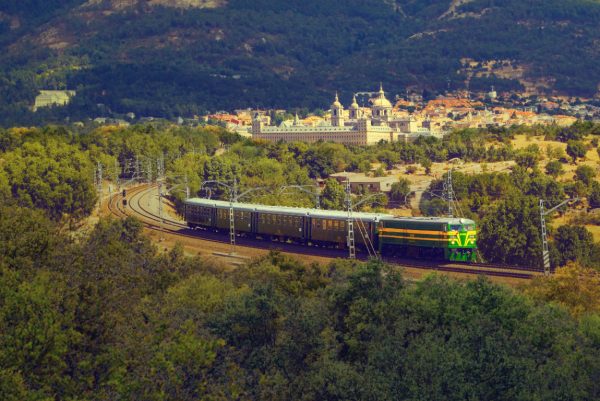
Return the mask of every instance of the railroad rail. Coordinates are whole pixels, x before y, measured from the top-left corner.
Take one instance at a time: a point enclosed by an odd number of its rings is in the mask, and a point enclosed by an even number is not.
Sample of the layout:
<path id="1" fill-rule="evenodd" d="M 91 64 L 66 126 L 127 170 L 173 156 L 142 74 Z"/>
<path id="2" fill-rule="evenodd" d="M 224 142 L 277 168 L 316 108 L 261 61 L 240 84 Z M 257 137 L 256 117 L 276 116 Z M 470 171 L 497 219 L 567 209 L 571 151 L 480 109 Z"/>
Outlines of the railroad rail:
<path id="1" fill-rule="evenodd" d="M 180 236 L 218 243 L 225 244 L 229 243 L 229 236 L 207 231 L 199 231 L 188 228 L 187 224 L 164 216 L 160 217 L 143 204 L 144 200 L 156 186 L 146 184 L 128 189 L 128 206 L 123 206 L 121 194 L 115 194 L 109 199 L 108 208 L 110 213 L 120 218 L 131 216 L 138 217 L 148 229 Z M 512 278 L 523 279 L 529 279 L 543 274 L 543 270 L 535 268 L 484 263 L 459 264 L 455 263 L 388 257 L 382 259 L 388 263 L 400 266 L 426 270 Z M 343 258 L 346 254 L 343 250 L 330 248 L 307 247 L 302 245 L 279 242 L 268 242 L 242 237 L 237 240 L 238 246 L 259 249 L 279 249 L 286 252 L 297 254 L 307 254 L 331 258 Z M 368 260 L 368 255 L 358 254 L 358 259 Z"/>

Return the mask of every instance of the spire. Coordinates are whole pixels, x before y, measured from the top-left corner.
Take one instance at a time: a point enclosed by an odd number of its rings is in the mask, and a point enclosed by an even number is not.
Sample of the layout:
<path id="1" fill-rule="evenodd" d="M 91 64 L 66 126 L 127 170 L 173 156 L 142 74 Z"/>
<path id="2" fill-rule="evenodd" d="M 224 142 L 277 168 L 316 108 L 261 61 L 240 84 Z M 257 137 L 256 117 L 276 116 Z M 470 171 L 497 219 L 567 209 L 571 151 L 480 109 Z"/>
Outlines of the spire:
<path id="1" fill-rule="evenodd" d="M 384 95 L 384 91 L 383 89 L 382 82 L 380 82 L 380 88 L 379 93 L 380 95 Z"/>
<path id="2" fill-rule="evenodd" d="M 341 108 L 342 106 L 340 102 L 339 103 L 339 99 L 337 91 L 336 90 L 335 99 L 332 105 L 333 108 Z"/>

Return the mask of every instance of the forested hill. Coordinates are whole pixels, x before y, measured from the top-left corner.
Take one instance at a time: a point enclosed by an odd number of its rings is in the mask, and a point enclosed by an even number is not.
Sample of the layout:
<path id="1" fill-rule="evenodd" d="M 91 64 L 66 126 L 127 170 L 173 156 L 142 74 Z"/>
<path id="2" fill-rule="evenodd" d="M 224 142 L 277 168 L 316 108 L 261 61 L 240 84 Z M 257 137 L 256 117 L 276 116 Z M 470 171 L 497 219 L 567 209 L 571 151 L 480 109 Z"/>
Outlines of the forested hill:
<path id="1" fill-rule="evenodd" d="M 189 115 L 208 110 L 255 106 L 296 107 L 322 107 L 331 101 L 331 92 L 339 89 L 345 102 L 352 91 L 373 89 L 382 80 L 391 94 L 403 92 L 406 87 L 430 91 L 465 87 L 467 80 L 474 91 L 493 84 L 501 90 L 524 87 L 583 96 L 596 95 L 600 81 L 600 2 L 596 0 L 336 0 L 34 0 L 7 0 L 0 2 L 0 124 L 31 120 L 30 108 L 38 89 L 77 89 L 76 101 L 66 110 L 53 112 L 55 117 L 89 115 L 133 111 L 141 115 L 166 116 Z M 503 60 L 488 78 L 482 68 L 489 60 Z M 480 63 L 468 71 L 460 61 L 468 58 Z"/>

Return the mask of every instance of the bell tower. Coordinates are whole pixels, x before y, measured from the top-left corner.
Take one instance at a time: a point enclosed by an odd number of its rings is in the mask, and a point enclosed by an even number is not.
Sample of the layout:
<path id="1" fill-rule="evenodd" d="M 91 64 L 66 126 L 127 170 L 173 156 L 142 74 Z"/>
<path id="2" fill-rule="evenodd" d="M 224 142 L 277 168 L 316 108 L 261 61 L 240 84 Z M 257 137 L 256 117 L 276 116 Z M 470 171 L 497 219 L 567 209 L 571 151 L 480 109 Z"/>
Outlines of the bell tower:
<path id="1" fill-rule="evenodd" d="M 332 105 L 331 106 L 331 121 L 333 126 L 344 126 L 344 110 L 343 106 L 339 101 L 338 94 L 336 93 L 335 99 Z"/>
<path id="2" fill-rule="evenodd" d="M 354 94 L 352 103 L 349 108 L 349 119 L 353 120 L 357 120 L 360 116 L 360 109 L 356 99 L 356 94 L 355 96 Z"/>

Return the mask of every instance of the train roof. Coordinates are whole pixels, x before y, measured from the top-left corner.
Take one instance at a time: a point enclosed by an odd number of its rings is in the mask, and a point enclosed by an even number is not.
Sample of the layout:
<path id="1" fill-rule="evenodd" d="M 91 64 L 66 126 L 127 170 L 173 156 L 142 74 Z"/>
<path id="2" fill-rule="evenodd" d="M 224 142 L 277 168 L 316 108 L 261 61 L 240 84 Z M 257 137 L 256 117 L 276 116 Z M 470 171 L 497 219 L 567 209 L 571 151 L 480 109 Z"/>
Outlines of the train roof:
<path id="1" fill-rule="evenodd" d="M 305 216 L 340 219 L 348 219 L 347 211 L 328 210 L 293 207 L 261 205 L 262 204 L 238 203 L 233 202 L 233 206 L 235 210 L 250 211 L 254 211 L 264 213 L 271 213 L 275 214 L 280 213 L 297 216 Z M 186 204 L 215 207 L 220 208 L 230 208 L 230 202 L 226 201 L 215 200 L 200 198 L 192 198 L 185 201 Z M 355 219 L 378 221 L 384 218 L 393 218 L 393 216 L 388 214 L 374 213 L 353 212 L 352 215 Z"/>
<path id="2" fill-rule="evenodd" d="M 455 225 L 460 224 L 476 224 L 473 220 L 465 218 L 453 217 L 398 217 L 392 216 L 390 219 L 385 219 L 386 221 L 393 220 L 391 221 L 410 222 L 427 222 L 449 224 Z"/>
<path id="3" fill-rule="evenodd" d="M 234 210 L 251 211 L 255 211 L 265 213 L 284 213 L 290 215 L 342 219 L 347 219 L 347 211 L 331 210 L 326 210 L 310 208 L 306 208 L 279 206 L 273 206 L 257 204 L 233 202 Z M 388 221 L 411 222 L 425 222 L 448 224 L 475 224 L 474 220 L 462 218 L 438 217 L 397 217 L 389 214 L 379 213 L 352 212 L 352 216 L 356 219 L 376 221 L 384 220 Z M 229 208 L 231 202 L 200 198 L 191 198 L 184 201 L 186 204 L 215 207 L 220 208 Z"/>

